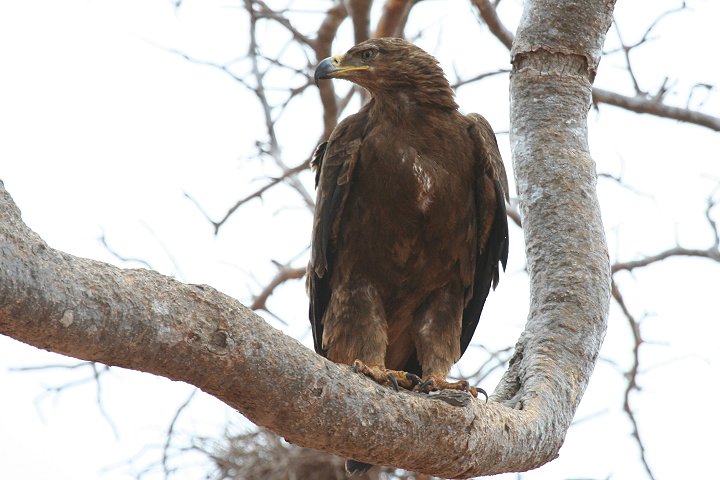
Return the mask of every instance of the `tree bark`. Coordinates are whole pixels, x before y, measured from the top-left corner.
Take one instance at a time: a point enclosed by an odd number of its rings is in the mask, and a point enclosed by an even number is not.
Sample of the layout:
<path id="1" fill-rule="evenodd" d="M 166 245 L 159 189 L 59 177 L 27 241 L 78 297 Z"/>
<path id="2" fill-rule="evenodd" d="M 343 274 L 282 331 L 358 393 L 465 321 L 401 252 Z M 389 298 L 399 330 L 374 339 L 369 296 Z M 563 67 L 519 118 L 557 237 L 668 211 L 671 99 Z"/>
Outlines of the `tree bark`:
<path id="1" fill-rule="evenodd" d="M 510 136 L 531 287 L 531 305 L 527 325 L 516 347 L 516 353 L 495 394 L 517 408 L 534 411 L 545 436 L 556 437 L 558 450 L 589 380 L 605 333 L 610 295 L 610 266 L 596 191 L 597 173 L 587 145 L 587 115 L 592 99 L 592 85 L 600 58 L 604 37 L 611 23 L 614 1 L 594 1 L 580 0 L 561 2 L 531 0 L 525 2 L 525 8 L 511 53 L 513 68 L 510 81 L 511 115 Z"/>
<path id="2" fill-rule="evenodd" d="M 586 143 L 586 114 L 591 101 L 591 86 L 605 33 L 610 23 L 613 1 L 568 1 L 559 6 L 551 2 L 529 0 L 513 50 L 511 136 L 532 290 L 530 315 L 508 371 L 488 404 L 463 394 L 424 395 L 392 391 L 323 358 L 272 327 L 240 303 L 206 286 L 186 285 L 148 270 L 126 270 L 53 250 L 22 222 L 20 213 L 0 181 L 0 333 L 35 346 L 82 359 L 139 370 L 191 383 L 239 410 L 251 420 L 270 429 L 294 443 L 377 464 L 390 465 L 443 477 L 461 478 L 533 469 L 555 458 L 590 377 L 604 336 L 610 293 L 610 270 L 595 190 L 596 173 Z"/>

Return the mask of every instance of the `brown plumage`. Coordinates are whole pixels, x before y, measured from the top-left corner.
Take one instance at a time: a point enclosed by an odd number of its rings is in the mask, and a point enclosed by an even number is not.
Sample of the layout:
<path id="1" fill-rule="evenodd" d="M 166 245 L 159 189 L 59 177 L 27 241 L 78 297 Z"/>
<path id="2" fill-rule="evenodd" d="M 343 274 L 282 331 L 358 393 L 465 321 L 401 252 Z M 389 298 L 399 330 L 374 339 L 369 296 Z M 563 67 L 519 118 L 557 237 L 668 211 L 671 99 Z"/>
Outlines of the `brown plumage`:
<path id="1" fill-rule="evenodd" d="M 317 66 L 316 79 L 340 78 L 349 80 L 368 90 L 372 98 L 360 111 L 338 124 L 327 142 L 318 147 L 313 162 L 316 172 L 317 197 L 308 280 L 311 320 L 316 351 L 333 361 L 352 365 L 358 359 L 360 370 L 378 380 L 413 387 L 413 380 L 384 369 L 399 370 L 430 379 L 422 388 L 463 388 L 463 384 L 449 384 L 443 380 L 470 342 L 490 288 L 497 284 L 500 264 L 505 267 L 509 247 L 505 206 L 508 190 L 506 174 L 491 126 L 478 114 L 459 114 L 453 92 L 435 58 L 402 39 L 384 38 L 365 41 L 343 55 L 326 59 Z"/>

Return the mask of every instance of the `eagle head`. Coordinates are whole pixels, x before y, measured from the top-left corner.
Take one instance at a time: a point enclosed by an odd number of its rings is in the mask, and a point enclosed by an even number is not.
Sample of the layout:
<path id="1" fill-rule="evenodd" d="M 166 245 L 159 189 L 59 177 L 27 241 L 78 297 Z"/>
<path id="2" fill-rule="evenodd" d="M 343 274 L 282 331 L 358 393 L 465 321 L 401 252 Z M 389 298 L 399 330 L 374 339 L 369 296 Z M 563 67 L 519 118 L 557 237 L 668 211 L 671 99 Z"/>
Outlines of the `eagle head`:
<path id="1" fill-rule="evenodd" d="M 388 37 L 371 39 L 357 44 L 345 53 L 324 59 L 317 66 L 314 77 L 316 84 L 322 79 L 343 79 L 348 80 L 368 90 L 373 97 L 392 95 L 400 93 L 411 97 L 419 103 L 441 104 L 455 109 L 454 94 L 438 62 L 433 56 L 406 40 Z"/>

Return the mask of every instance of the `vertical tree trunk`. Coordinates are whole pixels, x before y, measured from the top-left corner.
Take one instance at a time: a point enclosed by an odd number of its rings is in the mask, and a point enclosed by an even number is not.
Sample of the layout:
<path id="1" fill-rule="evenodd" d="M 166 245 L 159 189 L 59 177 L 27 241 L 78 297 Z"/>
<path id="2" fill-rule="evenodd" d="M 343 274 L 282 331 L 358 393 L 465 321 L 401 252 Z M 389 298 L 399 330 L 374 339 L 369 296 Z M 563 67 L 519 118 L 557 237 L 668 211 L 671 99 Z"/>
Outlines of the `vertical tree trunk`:
<path id="1" fill-rule="evenodd" d="M 514 359 L 496 395 L 519 408 L 542 397 L 548 402 L 538 413 L 549 414 L 548 408 L 557 409 L 555 419 L 545 426 L 567 430 L 589 379 L 605 333 L 610 293 L 610 267 L 596 192 L 596 171 L 587 144 L 587 113 L 591 105 L 592 86 L 606 33 L 611 23 L 614 2 L 581 0 L 558 2 L 529 0 L 526 5 L 512 50 L 511 99 L 511 124 L 510 135 L 531 286 L 531 305 L 527 327 L 518 344 Z"/>

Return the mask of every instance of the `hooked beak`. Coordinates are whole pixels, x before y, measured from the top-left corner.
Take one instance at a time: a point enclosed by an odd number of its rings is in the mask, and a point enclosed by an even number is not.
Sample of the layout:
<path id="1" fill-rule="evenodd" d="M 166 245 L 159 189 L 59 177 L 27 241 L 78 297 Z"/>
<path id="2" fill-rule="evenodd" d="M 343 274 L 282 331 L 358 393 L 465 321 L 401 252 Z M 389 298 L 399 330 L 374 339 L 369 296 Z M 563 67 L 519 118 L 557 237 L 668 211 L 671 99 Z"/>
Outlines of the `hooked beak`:
<path id="1" fill-rule="evenodd" d="M 320 80 L 324 79 L 341 78 L 344 76 L 345 72 L 360 70 L 366 70 L 370 68 L 365 65 L 343 65 L 344 55 L 335 55 L 337 56 L 330 57 L 323 60 L 317 65 L 314 76 L 315 83 L 318 85 Z"/>

